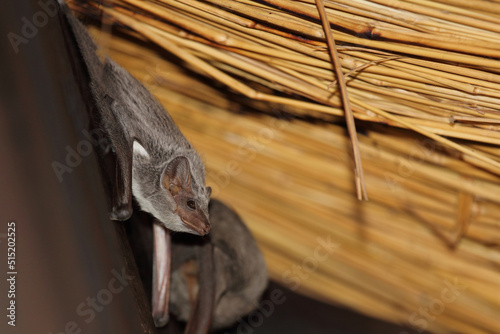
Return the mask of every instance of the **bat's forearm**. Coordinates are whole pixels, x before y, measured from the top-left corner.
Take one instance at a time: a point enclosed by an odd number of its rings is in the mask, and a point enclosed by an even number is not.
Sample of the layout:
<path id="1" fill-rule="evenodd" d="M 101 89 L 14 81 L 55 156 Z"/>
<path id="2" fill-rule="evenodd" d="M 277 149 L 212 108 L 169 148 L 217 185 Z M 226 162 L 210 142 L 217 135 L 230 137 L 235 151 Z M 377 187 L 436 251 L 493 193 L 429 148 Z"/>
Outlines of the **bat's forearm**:
<path id="1" fill-rule="evenodd" d="M 207 242 L 200 248 L 199 265 L 200 266 L 198 280 L 199 289 L 195 306 L 191 310 L 190 317 L 186 328 L 184 334 L 207 334 L 209 331 L 214 310 L 215 288 L 215 275 L 212 243 Z"/>
<path id="2" fill-rule="evenodd" d="M 154 247 L 153 260 L 153 277 L 152 300 L 152 311 L 153 317 L 156 327 L 162 327 L 166 325 L 169 319 L 169 311 L 168 306 L 169 302 L 170 280 L 171 248 L 171 238 L 168 230 L 162 226 L 156 219 L 153 228 Z"/>

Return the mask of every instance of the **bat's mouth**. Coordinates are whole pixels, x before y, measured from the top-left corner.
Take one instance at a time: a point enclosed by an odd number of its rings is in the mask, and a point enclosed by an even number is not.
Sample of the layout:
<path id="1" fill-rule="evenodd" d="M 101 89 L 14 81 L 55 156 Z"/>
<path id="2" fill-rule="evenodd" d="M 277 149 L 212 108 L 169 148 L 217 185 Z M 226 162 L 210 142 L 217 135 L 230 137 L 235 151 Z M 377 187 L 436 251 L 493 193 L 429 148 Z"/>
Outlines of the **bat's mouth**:
<path id="1" fill-rule="evenodd" d="M 208 221 L 205 221 L 197 219 L 195 223 L 189 221 L 181 217 L 181 219 L 186 226 L 195 232 L 199 235 L 203 236 L 209 233 L 210 231 L 210 225 Z"/>

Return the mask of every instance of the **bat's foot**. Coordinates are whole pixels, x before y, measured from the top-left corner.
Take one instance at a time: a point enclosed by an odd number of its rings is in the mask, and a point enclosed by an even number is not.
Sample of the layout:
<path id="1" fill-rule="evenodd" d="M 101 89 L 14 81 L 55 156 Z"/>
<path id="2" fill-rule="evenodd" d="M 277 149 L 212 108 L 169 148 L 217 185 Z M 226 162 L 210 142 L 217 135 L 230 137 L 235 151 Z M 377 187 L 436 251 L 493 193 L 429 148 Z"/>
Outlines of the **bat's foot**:
<path id="1" fill-rule="evenodd" d="M 114 208 L 110 214 L 110 218 L 111 220 L 124 221 L 130 218 L 132 214 L 133 210 L 130 208 L 126 207 L 122 207 L 120 208 Z"/>

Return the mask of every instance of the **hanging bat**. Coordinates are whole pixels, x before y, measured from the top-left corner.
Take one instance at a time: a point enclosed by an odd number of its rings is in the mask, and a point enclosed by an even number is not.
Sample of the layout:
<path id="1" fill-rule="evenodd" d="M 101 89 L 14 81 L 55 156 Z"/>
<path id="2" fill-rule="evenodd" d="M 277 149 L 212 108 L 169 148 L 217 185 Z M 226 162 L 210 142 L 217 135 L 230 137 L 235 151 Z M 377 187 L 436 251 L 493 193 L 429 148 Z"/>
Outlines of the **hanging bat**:
<path id="1" fill-rule="evenodd" d="M 192 322 L 196 323 L 200 321 L 199 313 L 193 310 L 203 307 L 204 301 L 213 299 L 213 312 L 210 327 L 211 332 L 234 325 L 241 318 L 257 308 L 259 299 L 267 285 L 267 273 L 264 259 L 252 235 L 239 216 L 222 202 L 212 199 L 209 208 L 212 225 L 209 241 L 201 242 L 189 235 L 177 234 L 172 239 L 172 251 L 170 293 L 170 311 L 177 319 L 188 322 L 188 327 Z M 213 261 L 206 261 L 207 254 L 213 255 Z M 206 268 L 206 263 L 213 263 L 213 269 Z M 195 295 L 199 295 L 197 302 L 193 301 Z M 215 291 L 208 291 L 210 287 Z"/>
<path id="2" fill-rule="evenodd" d="M 95 104 L 90 116 L 92 127 L 97 129 L 111 142 L 112 157 L 102 151 L 97 152 L 104 171 L 111 181 L 107 188 L 111 188 L 111 209 L 110 218 L 114 220 L 128 220 L 132 214 L 132 193 L 142 210 L 149 213 L 154 217 L 156 234 L 156 250 L 154 270 L 155 284 L 160 288 L 153 293 L 154 300 L 153 317 L 157 326 L 162 326 L 169 318 L 163 318 L 166 295 L 162 294 L 168 286 L 169 278 L 165 269 L 170 257 L 169 248 L 161 248 L 160 245 L 170 245 L 169 230 L 204 236 L 210 231 L 208 207 L 211 190 L 205 186 L 205 170 L 200 157 L 179 130 L 170 116 L 143 85 L 128 72 L 108 57 L 98 57 L 97 47 L 84 27 L 71 12 L 65 3 L 61 1 L 60 8 L 71 30 L 72 42 L 76 44 L 80 52 L 79 56 L 85 65 L 87 74 L 86 81 L 90 87 L 90 97 Z M 195 312 L 203 315 L 198 324 L 191 326 L 190 333 L 202 333 L 209 324 L 211 317 L 212 298 L 200 298 L 200 305 Z M 206 256 L 205 270 L 211 271 L 211 256 Z"/>
<path id="3" fill-rule="evenodd" d="M 164 327 L 167 323 L 171 325 L 170 315 L 188 324 L 184 333 L 207 333 L 234 325 L 239 319 L 249 313 L 257 307 L 259 299 L 267 284 L 267 273 L 264 259 L 250 232 L 238 215 L 220 201 L 212 199 L 209 206 L 212 227 L 209 237 L 200 238 L 189 234 L 174 234 L 171 239 L 165 237 L 166 230 L 155 224 L 151 230 L 150 223 L 134 223 L 129 233 L 136 256 L 143 260 L 142 273 L 144 279 L 152 283 L 152 303 L 153 313 L 157 327 Z M 150 281 L 151 269 L 145 263 L 149 257 L 153 253 L 153 279 Z M 161 328 L 160 333 L 172 333 L 172 326 Z M 134 215 L 134 219 L 140 219 Z"/>
<path id="4" fill-rule="evenodd" d="M 205 187 L 205 173 L 204 166 L 199 156 L 178 128 L 168 113 L 146 88 L 127 71 L 108 57 L 98 57 L 97 47 L 85 28 L 63 2 L 60 7 L 64 13 L 87 70 L 91 94 L 95 107 L 91 120 L 110 141 L 114 155 L 114 175 L 110 175 L 112 182 L 111 209 L 110 218 L 114 220 L 127 220 L 132 215 L 132 193 L 139 204 L 140 208 L 155 217 L 162 225 L 170 230 L 201 235 L 207 234 L 210 229 L 208 213 L 208 204 L 211 191 L 209 187 Z"/>

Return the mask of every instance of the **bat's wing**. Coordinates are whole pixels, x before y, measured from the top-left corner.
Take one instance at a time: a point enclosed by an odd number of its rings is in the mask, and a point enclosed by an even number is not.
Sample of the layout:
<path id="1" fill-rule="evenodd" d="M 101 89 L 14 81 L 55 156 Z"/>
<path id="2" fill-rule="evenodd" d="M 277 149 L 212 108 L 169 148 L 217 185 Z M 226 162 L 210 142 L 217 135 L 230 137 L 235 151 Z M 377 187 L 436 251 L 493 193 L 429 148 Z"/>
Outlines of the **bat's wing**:
<path id="1" fill-rule="evenodd" d="M 110 176 L 112 185 L 112 200 L 111 219 L 116 220 L 125 220 L 131 217 L 132 211 L 132 156 L 133 134 L 128 133 L 123 127 L 120 121 L 114 116 L 120 114 L 119 105 L 106 92 L 110 87 L 105 83 L 106 71 L 105 61 L 101 61 L 96 52 L 97 47 L 84 26 L 77 19 L 66 5 L 62 4 L 61 9 L 70 27 L 75 42 L 78 46 L 80 55 L 86 66 L 88 77 L 88 81 L 91 88 L 92 97 L 96 106 L 95 110 L 96 114 L 91 117 L 96 118 L 91 121 L 105 127 L 104 131 L 111 141 L 116 155 L 116 160 L 115 169 Z"/>
<path id="2" fill-rule="evenodd" d="M 184 334 L 205 334 L 209 332 L 214 309 L 215 289 L 215 275 L 213 255 L 213 246 L 211 242 L 206 242 L 199 250 L 200 253 L 198 257 L 200 267 L 199 272 L 198 283 L 199 287 L 195 306 L 191 308 L 191 314 L 186 328 Z"/>
<path id="3" fill-rule="evenodd" d="M 168 306 L 169 302 L 171 255 L 171 238 L 168 230 L 155 220 L 153 227 L 154 248 L 153 257 L 153 276 L 152 299 L 152 311 L 153 317 L 156 327 L 164 327 L 169 321 L 169 310 Z M 197 247 L 198 254 L 197 255 L 199 266 L 198 279 L 198 290 L 195 305 L 192 305 L 191 312 L 184 334 L 207 334 L 210 327 L 214 308 L 215 288 L 215 275 L 213 259 L 213 247 L 211 242 L 205 242 L 201 247 Z"/>
<path id="4" fill-rule="evenodd" d="M 105 121 L 107 126 L 106 131 L 109 135 L 112 143 L 115 155 L 115 171 L 112 181 L 113 186 L 112 197 L 112 206 L 110 218 L 114 220 L 127 220 L 131 216 L 133 211 L 132 206 L 132 184 L 133 142 L 134 138 L 126 131 L 118 118 Z M 109 95 L 105 95 L 102 102 L 100 100 L 101 108 L 107 108 L 106 116 L 114 118 L 113 115 L 117 115 L 120 111 L 115 109 L 121 108 Z"/>

